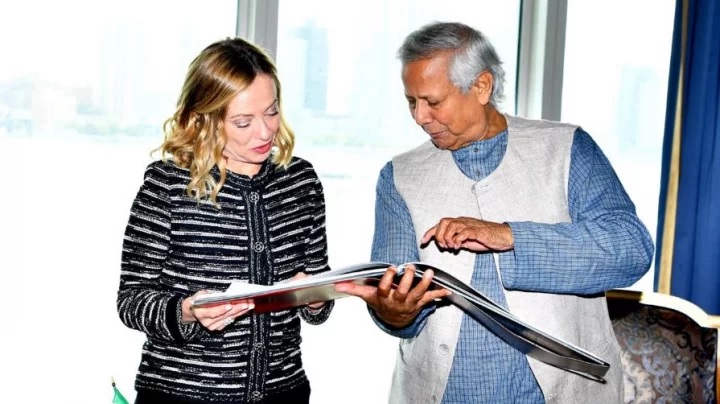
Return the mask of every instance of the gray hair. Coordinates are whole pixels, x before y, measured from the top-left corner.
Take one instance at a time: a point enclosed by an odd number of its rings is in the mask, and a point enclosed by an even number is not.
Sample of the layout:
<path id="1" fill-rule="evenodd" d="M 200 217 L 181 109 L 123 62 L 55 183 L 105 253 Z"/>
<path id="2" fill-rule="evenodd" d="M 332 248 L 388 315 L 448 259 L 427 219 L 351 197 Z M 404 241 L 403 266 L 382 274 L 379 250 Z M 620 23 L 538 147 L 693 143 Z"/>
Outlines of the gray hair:
<path id="1" fill-rule="evenodd" d="M 505 72 L 502 67 L 502 63 L 490 41 L 479 31 L 461 23 L 435 22 L 424 26 L 408 35 L 396 54 L 404 66 L 415 61 L 431 58 L 444 51 L 452 51 L 449 69 L 449 79 L 463 94 L 467 93 L 483 71 L 489 71 L 493 78 L 493 87 L 490 99 L 490 104 L 497 108 L 500 101 L 504 98 L 503 91 L 505 79 Z"/>

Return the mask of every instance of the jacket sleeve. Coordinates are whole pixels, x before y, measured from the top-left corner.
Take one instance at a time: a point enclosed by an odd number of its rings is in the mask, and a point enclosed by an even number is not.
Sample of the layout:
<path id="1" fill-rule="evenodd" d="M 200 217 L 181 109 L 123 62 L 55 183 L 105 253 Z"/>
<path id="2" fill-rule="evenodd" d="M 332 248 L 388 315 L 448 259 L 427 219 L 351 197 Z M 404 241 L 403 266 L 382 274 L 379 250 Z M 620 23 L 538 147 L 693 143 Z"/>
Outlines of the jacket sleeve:
<path id="1" fill-rule="evenodd" d="M 313 204 L 314 208 L 313 217 L 313 225 L 307 240 L 308 249 L 306 255 L 306 263 L 305 270 L 308 275 L 315 275 L 329 270 L 328 259 L 328 250 L 326 230 L 326 214 L 323 186 L 320 180 L 313 170 L 314 179 L 313 190 Z M 329 317 L 334 306 L 334 301 L 330 300 L 321 308 L 316 310 L 306 306 L 302 307 L 298 309 L 300 317 L 309 324 L 320 324 L 325 322 Z"/>
<path id="2" fill-rule="evenodd" d="M 186 296 L 163 289 L 158 281 L 170 246 L 170 231 L 171 207 L 168 178 L 161 162 L 154 162 L 146 169 L 144 181 L 131 207 L 130 216 L 125 232 L 122 251 L 120 283 L 117 299 L 117 308 L 120 319 L 127 327 L 144 332 L 148 337 L 172 341 L 186 341 L 197 335 L 202 329 L 197 323 L 185 324 L 181 321 L 181 302 Z"/>

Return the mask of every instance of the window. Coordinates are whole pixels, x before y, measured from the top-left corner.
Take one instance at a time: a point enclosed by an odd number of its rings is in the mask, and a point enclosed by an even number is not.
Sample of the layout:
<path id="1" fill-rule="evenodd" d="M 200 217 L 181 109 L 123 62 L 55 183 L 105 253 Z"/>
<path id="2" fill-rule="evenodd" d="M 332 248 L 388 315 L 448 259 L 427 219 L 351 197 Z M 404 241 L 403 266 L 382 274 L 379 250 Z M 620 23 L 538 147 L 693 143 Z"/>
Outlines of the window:
<path id="1" fill-rule="evenodd" d="M 600 3 L 579 1 L 569 1 L 568 8 L 562 107 L 562 120 L 581 125 L 598 143 L 608 157 L 636 206 L 638 214 L 654 238 L 656 234 L 662 149 L 675 2 L 671 0 L 654 1 L 648 0 L 628 2 L 613 0 Z M 653 287 L 653 268 L 632 289 L 651 291 Z M 640 20 L 642 29 L 637 29 Z"/>
<path id="2" fill-rule="evenodd" d="M 0 4 L 0 147 L 0 169 L 6 176 L 3 208 L 0 212 L 0 241 L 6 301 L 17 302 L 0 355 L 20 376 L 3 390 L 4 402 L 29 394 L 37 402 L 69 397 L 76 403 L 110 402 L 109 376 L 114 376 L 126 398 L 134 398 L 133 383 L 144 335 L 124 327 L 114 314 L 122 237 L 130 207 L 150 157 L 149 152 L 162 142 L 161 124 L 173 112 L 187 66 L 193 57 L 210 42 L 234 35 L 239 1 L 164 0 L 111 2 L 25 0 Z M 407 33 L 433 20 L 462 21 L 482 30 L 496 46 L 507 72 L 503 111 L 514 113 L 521 1 L 457 0 L 369 0 L 355 3 L 327 0 L 283 1 L 279 4 L 277 60 L 284 93 L 284 115 L 297 134 L 296 154 L 313 162 L 325 185 L 331 265 L 336 267 L 368 260 L 372 235 L 375 182 L 382 166 L 394 155 L 428 139 L 407 111 L 396 52 Z M 562 120 L 583 125 L 608 155 L 651 233 L 655 233 L 667 81 L 675 3 L 671 0 L 623 2 L 613 0 L 609 3 L 569 1 L 565 50 Z M 363 303 L 356 299 L 339 299 L 336 313 L 321 327 L 303 327 L 303 356 L 313 387 L 313 402 L 386 402 L 398 343 L 373 326 Z M 365 380 L 373 387 L 349 396 L 344 388 L 354 380 Z M 651 290 L 653 281 L 650 273 L 635 288 Z M 340 343 L 333 337 L 339 334 L 349 339 Z M 641 19 L 642 30 L 634 30 Z"/>
<path id="3" fill-rule="evenodd" d="M 201 1 L 180 0 L 104 2 L 85 0 L 48 1 L 30 0 L 5 2 L 0 7 L 0 51 L 3 56 L 0 71 L 0 167 L 6 179 L 0 228 L 3 273 L 0 282 L 6 286 L 5 299 L 13 304 L 18 317 L 9 321 L 0 355 L 18 377 L 3 386 L 2 402 L 72 401 L 77 404 L 111 402 L 110 375 L 114 375 L 122 392 L 131 400 L 143 335 L 122 326 L 115 313 L 122 238 L 133 198 L 142 182 L 144 168 L 150 161 L 149 152 L 162 142 L 161 124 L 173 111 L 190 60 L 212 41 L 235 35 L 236 0 L 213 1 L 212 7 Z"/>
<path id="4" fill-rule="evenodd" d="M 518 39 L 519 2 L 458 1 L 439 3 L 432 1 L 386 1 L 342 2 L 328 1 L 280 2 L 277 61 L 283 86 L 283 107 L 286 118 L 297 134 L 297 154 L 311 161 L 317 168 L 325 185 L 328 200 L 330 236 L 342 234 L 343 238 L 335 241 L 331 247 L 331 259 L 337 258 L 336 264 L 352 263 L 369 258 L 373 219 L 374 185 L 381 168 L 394 155 L 426 141 L 428 137 L 415 123 L 409 114 L 400 75 L 400 63 L 395 54 L 407 34 L 425 24 L 435 21 L 461 21 L 481 29 L 494 43 L 506 69 L 506 98 L 501 108 L 513 113 Z M 358 236 L 350 240 L 344 237 L 352 233 Z"/>
<path id="5" fill-rule="evenodd" d="M 373 229 L 375 184 L 381 168 L 393 156 L 427 140 L 427 136 L 410 117 L 400 76 L 400 63 L 395 54 L 407 34 L 425 24 L 435 21 L 460 21 L 478 28 L 493 41 L 506 70 L 505 100 L 501 109 L 514 113 L 520 1 L 450 1 L 408 0 L 347 2 L 314 0 L 310 1 L 280 1 L 279 8 L 277 48 L 277 61 L 283 88 L 283 107 L 285 116 L 297 135 L 297 155 L 307 159 L 315 166 L 323 182 L 326 195 L 330 264 L 337 267 L 369 260 Z M 341 299 L 336 304 L 336 310 L 328 322 L 319 327 L 304 327 L 303 358 L 310 379 L 319 381 L 313 392 L 313 401 L 320 403 L 337 402 L 337 396 L 345 403 L 385 402 L 387 398 L 398 342 L 381 332 L 371 321 L 364 303 L 358 299 Z M 363 380 L 374 387 L 352 395 L 346 393 L 353 385 L 352 380 Z M 342 335 L 346 339 L 340 351 L 328 349 L 329 335 Z"/>

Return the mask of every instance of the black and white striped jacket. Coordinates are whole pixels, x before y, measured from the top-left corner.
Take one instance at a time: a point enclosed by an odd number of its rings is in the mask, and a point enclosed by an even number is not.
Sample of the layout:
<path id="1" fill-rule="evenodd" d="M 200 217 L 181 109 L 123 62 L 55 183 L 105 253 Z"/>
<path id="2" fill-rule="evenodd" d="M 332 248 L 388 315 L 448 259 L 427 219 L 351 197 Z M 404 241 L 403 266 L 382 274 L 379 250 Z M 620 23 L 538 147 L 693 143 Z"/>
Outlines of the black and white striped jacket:
<path id="1" fill-rule="evenodd" d="M 228 171 L 226 181 L 217 198 L 220 209 L 208 202 L 199 202 L 186 194 L 190 171 L 178 167 L 172 162 L 155 161 L 147 167 L 144 181 L 132 206 L 123 244 L 121 273 L 117 304 L 120 319 L 129 327 L 144 332 L 147 336 L 136 381 L 136 389 L 172 394 L 179 399 L 202 402 L 254 402 L 266 396 L 288 390 L 306 381 L 300 354 L 300 317 L 312 324 L 322 323 L 328 318 L 333 304 L 326 304 L 322 311 L 314 313 L 304 308 L 261 314 L 254 313 L 240 318 L 220 332 L 210 332 L 198 323 L 187 325 L 180 322 L 180 304 L 182 299 L 200 290 L 224 290 L 234 280 L 266 285 L 289 279 L 298 272 L 315 274 L 329 270 L 328 266 L 323 188 L 311 164 L 295 156 L 285 170 L 267 161 L 256 176 L 251 178 Z"/>

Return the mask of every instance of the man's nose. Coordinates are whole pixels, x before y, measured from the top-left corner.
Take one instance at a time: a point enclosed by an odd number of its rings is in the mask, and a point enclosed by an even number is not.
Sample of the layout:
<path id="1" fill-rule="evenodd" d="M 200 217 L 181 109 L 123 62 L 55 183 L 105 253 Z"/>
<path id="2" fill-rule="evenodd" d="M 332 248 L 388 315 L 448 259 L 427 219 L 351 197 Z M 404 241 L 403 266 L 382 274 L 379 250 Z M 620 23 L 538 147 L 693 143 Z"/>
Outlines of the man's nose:
<path id="1" fill-rule="evenodd" d="M 417 103 L 415 106 L 412 114 L 415 121 L 420 127 L 432 121 L 431 115 L 430 115 L 428 107 L 422 103 Z"/>

